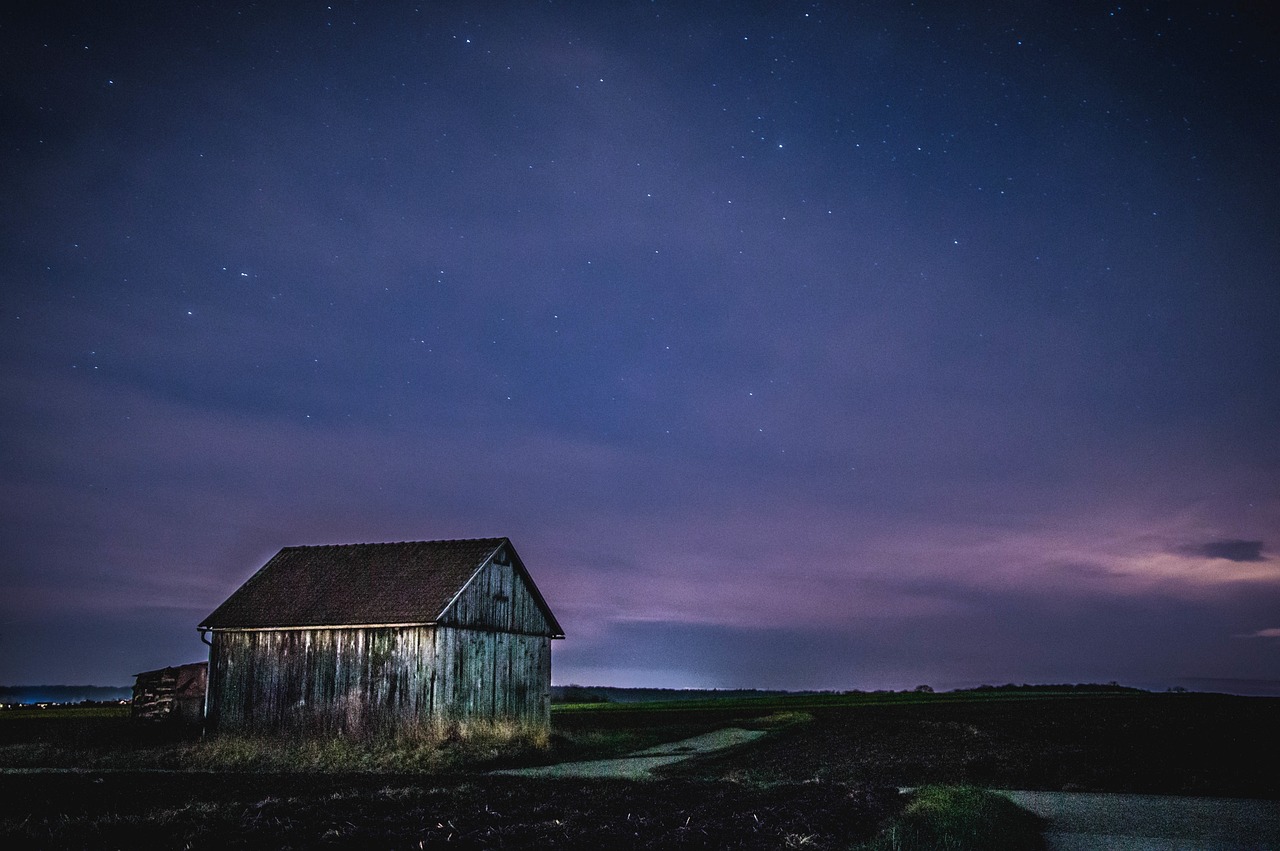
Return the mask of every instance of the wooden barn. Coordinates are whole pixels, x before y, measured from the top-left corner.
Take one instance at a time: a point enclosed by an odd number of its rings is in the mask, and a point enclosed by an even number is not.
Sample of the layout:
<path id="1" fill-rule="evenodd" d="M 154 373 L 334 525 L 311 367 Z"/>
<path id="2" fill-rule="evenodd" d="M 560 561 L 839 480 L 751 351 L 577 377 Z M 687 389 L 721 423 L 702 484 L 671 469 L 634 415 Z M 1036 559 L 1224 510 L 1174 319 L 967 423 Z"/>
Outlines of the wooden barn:
<path id="1" fill-rule="evenodd" d="M 410 731 L 425 724 L 477 719 L 508 719 L 540 726 L 550 726 L 550 640 L 564 634 L 508 538 L 283 548 L 198 626 L 210 649 L 206 720 L 211 732 L 296 732 L 363 736 Z"/>
<path id="2" fill-rule="evenodd" d="M 136 674 L 132 692 L 131 715 L 135 720 L 151 722 L 174 722 L 190 725 L 197 725 L 203 720 L 207 678 L 207 661 L 176 666 L 172 666 Z"/>

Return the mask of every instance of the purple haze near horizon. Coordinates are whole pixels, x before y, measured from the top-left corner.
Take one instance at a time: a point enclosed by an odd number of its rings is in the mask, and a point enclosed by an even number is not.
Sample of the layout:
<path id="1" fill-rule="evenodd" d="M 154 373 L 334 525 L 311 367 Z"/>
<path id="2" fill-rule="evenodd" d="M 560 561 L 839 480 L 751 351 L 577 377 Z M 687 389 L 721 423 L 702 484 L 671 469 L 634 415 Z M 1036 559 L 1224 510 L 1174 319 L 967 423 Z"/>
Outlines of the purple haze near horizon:
<path id="1" fill-rule="evenodd" d="M 1280 145 L 1280 40 L 1264 10 L 1223 4 L 728 4 L 566 2 L 495 4 L 29 4 L 0 14 L 3 334 L 0 682 L 128 682 L 132 672 L 201 658 L 195 625 L 282 545 L 509 535 L 569 634 L 554 646 L 555 681 L 628 686 L 867 688 L 962 683 L 1280 679 Z"/>

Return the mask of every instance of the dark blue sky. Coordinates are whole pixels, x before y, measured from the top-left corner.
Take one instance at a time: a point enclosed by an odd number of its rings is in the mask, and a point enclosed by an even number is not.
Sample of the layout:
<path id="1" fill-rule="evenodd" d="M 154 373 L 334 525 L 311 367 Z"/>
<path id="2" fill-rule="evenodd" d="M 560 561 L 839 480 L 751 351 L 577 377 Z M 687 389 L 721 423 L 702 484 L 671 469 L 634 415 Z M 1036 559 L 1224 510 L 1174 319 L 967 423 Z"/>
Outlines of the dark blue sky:
<path id="1" fill-rule="evenodd" d="M 1280 679 L 1280 145 L 1280 34 L 1258 4 L 822 3 L 23 4 L 0 14 L 2 405 L 0 409 L 0 682 L 127 682 L 133 672 L 202 656 L 194 626 L 282 545 L 509 535 L 570 636 L 555 647 L 555 680 L 624 685 L 872 688 L 1015 681 Z"/>

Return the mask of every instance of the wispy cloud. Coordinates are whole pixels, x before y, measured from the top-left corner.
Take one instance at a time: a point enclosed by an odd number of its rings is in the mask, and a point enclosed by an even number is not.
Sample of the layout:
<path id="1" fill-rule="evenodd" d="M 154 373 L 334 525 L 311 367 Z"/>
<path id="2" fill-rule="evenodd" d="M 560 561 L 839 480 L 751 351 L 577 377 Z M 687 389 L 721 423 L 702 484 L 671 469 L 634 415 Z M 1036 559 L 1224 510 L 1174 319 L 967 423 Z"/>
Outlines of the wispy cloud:
<path id="1" fill-rule="evenodd" d="M 1262 555 L 1263 541 L 1257 540 L 1224 539 L 1189 545 L 1180 550 L 1185 554 L 1238 562 L 1254 562 L 1267 561 L 1266 557 Z"/>
<path id="2" fill-rule="evenodd" d="M 1280 638 L 1280 628 L 1264 628 L 1251 633 L 1247 633 L 1236 636 L 1243 638 Z"/>

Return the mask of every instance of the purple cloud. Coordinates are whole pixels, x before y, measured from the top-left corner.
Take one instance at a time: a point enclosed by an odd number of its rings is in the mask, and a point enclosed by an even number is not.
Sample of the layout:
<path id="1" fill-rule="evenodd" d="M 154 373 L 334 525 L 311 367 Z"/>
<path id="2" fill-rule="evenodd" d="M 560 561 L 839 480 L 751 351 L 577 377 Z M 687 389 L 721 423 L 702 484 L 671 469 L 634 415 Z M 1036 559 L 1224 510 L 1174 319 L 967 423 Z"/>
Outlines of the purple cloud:
<path id="1" fill-rule="evenodd" d="M 1263 541 L 1259 540 L 1225 539 L 1190 545 L 1180 550 L 1185 554 L 1235 562 L 1260 562 L 1268 560 L 1262 553 Z"/>

